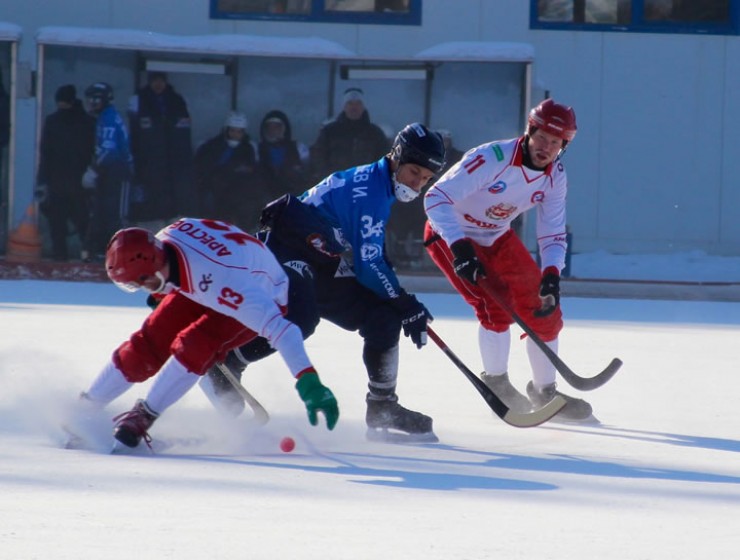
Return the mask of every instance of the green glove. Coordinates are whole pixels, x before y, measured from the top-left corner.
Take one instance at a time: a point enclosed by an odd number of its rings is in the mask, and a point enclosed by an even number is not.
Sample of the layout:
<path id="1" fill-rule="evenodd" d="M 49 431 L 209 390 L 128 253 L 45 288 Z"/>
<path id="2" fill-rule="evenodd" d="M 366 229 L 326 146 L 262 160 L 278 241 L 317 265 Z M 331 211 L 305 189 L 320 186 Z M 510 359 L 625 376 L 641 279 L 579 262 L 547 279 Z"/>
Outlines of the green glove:
<path id="1" fill-rule="evenodd" d="M 334 428 L 338 420 L 339 414 L 338 404 L 331 390 L 324 386 L 321 382 L 318 375 L 315 370 L 310 369 L 302 373 L 296 383 L 296 388 L 307 409 L 310 424 L 316 426 L 318 422 L 317 412 L 323 412 L 326 418 L 327 427 L 330 431 Z"/>

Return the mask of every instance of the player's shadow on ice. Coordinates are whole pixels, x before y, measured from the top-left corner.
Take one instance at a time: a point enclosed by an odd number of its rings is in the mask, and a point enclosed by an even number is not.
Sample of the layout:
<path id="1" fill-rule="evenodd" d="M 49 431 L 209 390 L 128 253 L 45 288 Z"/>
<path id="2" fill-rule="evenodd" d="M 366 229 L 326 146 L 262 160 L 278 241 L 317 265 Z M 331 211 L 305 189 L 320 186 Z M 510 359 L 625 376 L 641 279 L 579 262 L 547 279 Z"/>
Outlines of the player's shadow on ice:
<path id="1" fill-rule="evenodd" d="M 238 464 L 255 468 L 277 468 L 295 471 L 332 474 L 341 476 L 355 483 L 391 487 L 397 487 L 424 490 L 442 490 L 453 491 L 466 489 L 532 491 L 555 490 L 557 486 L 545 483 L 451 471 L 448 461 L 438 461 L 446 465 L 438 470 L 429 470 L 429 463 L 437 463 L 433 460 L 424 461 L 424 470 L 414 470 L 414 464 L 419 460 L 406 457 L 398 458 L 382 456 L 382 460 L 391 463 L 402 461 L 407 464 L 407 468 L 377 467 L 365 466 L 358 464 L 364 460 L 375 462 L 380 458 L 376 455 L 343 453 L 314 455 L 292 455 L 289 461 L 271 461 L 269 456 L 251 458 L 223 456 L 183 455 L 171 456 L 179 460 L 194 460 Z M 461 467 L 476 465 L 464 461 L 458 462 Z M 327 464 L 316 465 L 317 459 Z M 160 458 L 170 457 L 161 454 Z"/>
<path id="2" fill-rule="evenodd" d="M 620 428 L 606 425 L 601 425 L 594 429 L 582 428 L 575 426 L 543 426 L 543 429 L 566 431 L 593 435 L 600 437 L 608 437 L 672 445 L 684 447 L 692 447 L 705 449 L 740 453 L 740 440 L 736 440 L 661 432 Z"/>
<path id="3" fill-rule="evenodd" d="M 592 475 L 602 477 L 665 480 L 693 482 L 706 482 L 732 484 L 740 484 L 740 477 L 686 470 L 644 466 L 633 466 L 612 462 L 587 459 L 570 455 L 553 454 L 542 456 L 532 456 L 484 451 L 445 445 L 435 445 L 435 447 L 488 459 L 481 463 L 471 463 L 459 460 L 422 459 L 418 458 L 412 460 L 421 463 L 429 462 L 437 465 L 446 464 L 443 470 L 448 470 L 466 465 L 520 471 L 558 473 L 578 475 Z M 408 461 L 409 457 L 384 457 L 389 460 L 395 459 Z"/>

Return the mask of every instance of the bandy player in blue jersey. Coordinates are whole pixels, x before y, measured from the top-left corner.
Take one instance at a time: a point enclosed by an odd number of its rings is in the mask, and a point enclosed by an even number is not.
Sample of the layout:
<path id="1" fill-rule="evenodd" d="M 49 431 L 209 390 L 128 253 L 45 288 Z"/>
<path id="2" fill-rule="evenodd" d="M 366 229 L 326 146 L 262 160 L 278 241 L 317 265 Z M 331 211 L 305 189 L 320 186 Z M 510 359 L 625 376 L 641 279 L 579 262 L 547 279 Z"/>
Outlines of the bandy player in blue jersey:
<path id="1" fill-rule="evenodd" d="M 368 376 L 366 419 L 368 438 L 379 439 L 389 438 L 419 441 L 437 441 L 430 416 L 400 406 L 396 391 L 399 367 L 399 344 L 401 330 L 419 349 L 427 342 L 426 326 L 432 315 L 417 298 L 403 289 L 385 251 L 385 230 L 393 203 L 414 200 L 444 166 L 445 150 L 442 136 L 419 123 L 406 125 L 396 136 L 390 152 L 377 161 L 333 173 L 297 198 L 286 196 L 268 205 L 263 212 L 263 223 L 268 229 L 266 243 L 286 269 L 301 270 L 314 294 L 317 315 L 347 330 L 358 332 L 363 339 L 362 359 Z M 231 354 L 226 363 L 240 372 L 247 364 L 262 356 L 254 351 L 254 345 L 246 345 Z M 218 380 L 218 371 L 211 370 L 208 377 Z"/>

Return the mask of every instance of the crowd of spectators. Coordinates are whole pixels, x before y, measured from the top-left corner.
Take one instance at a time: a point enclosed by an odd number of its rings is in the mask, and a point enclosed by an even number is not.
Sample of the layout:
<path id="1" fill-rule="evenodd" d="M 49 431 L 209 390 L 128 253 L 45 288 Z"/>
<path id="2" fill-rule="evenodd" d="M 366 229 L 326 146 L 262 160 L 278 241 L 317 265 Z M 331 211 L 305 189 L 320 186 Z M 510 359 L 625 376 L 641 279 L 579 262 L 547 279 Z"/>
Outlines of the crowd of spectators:
<path id="1" fill-rule="evenodd" d="M 119 227 L 136 224 L 156 230 L 180 216 L 197 216 L 228 221 L 247 231 L 256 231 L 261 209 L 269 202 L 287 193 L 298 195 L 331 173 L 374 161 L 389 152 L 393 138 L 371 120 L 362 89 L 352 86 L 344 92 L 340 114 L 320 127 L 315 142 L 309 146 L 294 137 L 290 119 L 283 110 L 267 110 L 251 138 L 248 119 L 243 112 L 225 110 L 225 121 L 212 137 L 198 146 L 193 146 L 191 114 L 186 99 L 176 91 L 164 72 L 148 72 L 146 84 L 129 99 L 125 116 L 116 109 L 112 87 L 101 81 L 85 89 L 85 105 L 78 97 L 74 84 L 60 85 L 55 94 L 56 110 L 46 117 L 42 131 L 36 193 L 42 213 L 47 220 L 52 259 L 59 261 L 75 260 L 69 249 L 70 239 L 77 235 L 82 260 L 99 261 L 104 251 L 103 241 Z M 401 260 L 413 260 L 418 250 L 402 250 L 421 235 L 424 216 L 420 204 L 400 205 L 398 213 L 392 217 L 393 230 L 391 253 Z M 449 165 L 462 154 L 453 150 Z M 444 131 L 445 142 L 451 142 L 451 133 Z"/>

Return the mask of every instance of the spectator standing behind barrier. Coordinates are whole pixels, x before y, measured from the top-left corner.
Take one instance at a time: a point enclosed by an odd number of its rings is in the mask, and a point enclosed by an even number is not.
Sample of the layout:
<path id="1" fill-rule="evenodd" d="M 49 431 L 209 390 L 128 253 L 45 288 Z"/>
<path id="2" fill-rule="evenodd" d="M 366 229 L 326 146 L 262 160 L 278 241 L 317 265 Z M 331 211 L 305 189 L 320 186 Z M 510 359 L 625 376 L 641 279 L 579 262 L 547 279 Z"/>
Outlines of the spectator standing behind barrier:
<path id="1" fill-rule="evenodd" d="M 381 128 L 372 123 L 364 103 L 364 92 L 359 88 L 353 87 L 344 91 L 343 110 L 336 119 L 323 126 L 315 143 L 311 147 L 310 156 L 316 182 L 335 171 L 375 162 L 390 150 L 390 143 Z"/>
<path id="2" fill-rule="evenodd" d="M 83 260 L 103 261 L 108 241 L 114 232 L 128 221 L 128 201 L 133 162 L 130 150 L 128 133 L 121 115 L 112 104 L 114 97 L 112 87 L 104 82 L 97 82 L 86 88 L 85 95 L 91 114 L 96 117 L 95 146 L 93 160 L 83 175 L 82 186 L 91 190 L 91 214 L 83 251 Z"/>
<path id="3" fill-rule="evenodd" d="M 297 194 L 301 193 L 311 185 L 306 184 L 306 172 L 309 161 L 309 148 L 303 143 L 293 140 L 290 121 L 284 112 L 277 110 L 271 110 L 264 116 L 260 125 L 260 141 L 258 147 L 258 161 L 260 170 L 266 182 L 266 187 L 270 194 L 270 201 L 286 193 Z"/>
<path id="4" fill-rule="evenodd" d="M 42 212 L 48 220 L 53 260 L 67 261 L 69 257 L 67 241 L 69 222 L 73 225 L 82 245 L 86 236 L 89 220 L 89 207 L 88 194 L 82 185 L 82 177 L 94 154 L 96 119 L 85 111 L 73 84 L 58 87 L 55 96 L 57 110 L 45 118 L 40 144 L 36 194 Z"/>
<path id="5" fill-rule="evenodd" d="M 176 216 L 191 215 L 194 210 L 193 156 L 191 120 L 186 101 L 167 81 L 167 75 L 163 72 L 149 72 L 147 85 L 141 88 L 131 99 L 129 104 L 132 150 L 135 166 L 135 185 L 133 197 L 132 219 L 142 222 L 160 221 L 162 226 Z"/>
<path id="6" fill-rule="evenodd" d="M 195 156 L 195 172 L 198 197 L 201 202 L 201 212 L 204 217 L 218 219 L 232 223 L 247 231 L 257 230 L 261 208 L 271 199 L 258 172 L 254 146 L 246 132 L 248 121 L 244 113 L 232 112 L 227 117 L 222 131 L 199 147 Z"/>
<path id="7" fill-rule="evenodd" d="M 445 173 L 450 168 L 463 158 L 462 157 L 465 153 L 454 146 L 452 134 L 449 129 L 438 129 L 439 134 L 442 136 L 446 150 L 447 157 L 444 169 L 440 174 L 441 175 Z"/>

